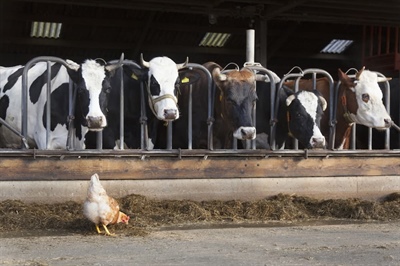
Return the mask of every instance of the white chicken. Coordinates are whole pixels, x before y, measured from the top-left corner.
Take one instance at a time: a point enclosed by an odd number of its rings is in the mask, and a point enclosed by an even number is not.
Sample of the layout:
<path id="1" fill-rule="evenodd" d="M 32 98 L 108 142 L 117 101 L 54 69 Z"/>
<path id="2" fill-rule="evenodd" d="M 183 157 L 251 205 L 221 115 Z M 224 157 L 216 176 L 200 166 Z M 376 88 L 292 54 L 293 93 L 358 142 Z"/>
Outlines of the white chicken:
<path id="1" fill-rule="evenodd" d="M 130 217 L 124 213 L 120 211 L 119 205 L 117 201 L 113 198 L 107 195 L 106 191 L 102 186 L 100 182 L 99 177 L 96 172 L 95 174 L 91 176 L 91 180 L 89 186 L 86 200 L 83 205 L 83 212 L 84 216 L 94 223 L 95 223 L 96 229 L 99 234 L 101 233 L 99 226 L 100 224 L 104 229 L 106 235 L 113 235 L 108 231 L 107 225 L 111 224 L 122 223 L 128 224 L 129 219 Z"/>

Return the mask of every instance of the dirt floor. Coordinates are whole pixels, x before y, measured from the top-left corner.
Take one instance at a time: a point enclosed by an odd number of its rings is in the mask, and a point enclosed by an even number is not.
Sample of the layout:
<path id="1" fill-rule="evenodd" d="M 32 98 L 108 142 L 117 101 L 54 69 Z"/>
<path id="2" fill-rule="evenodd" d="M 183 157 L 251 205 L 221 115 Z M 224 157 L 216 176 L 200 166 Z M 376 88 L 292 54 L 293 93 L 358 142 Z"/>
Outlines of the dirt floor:
<path id="1" fill-rule="evenodd" d="M 279 195 L 254 202 L 232 201 L 163 201 L 151 200 L 139 195 L 131 195 L 118 200 L 122 210 L 132 217 L 128 225 L 115 225 L 109 226 L 110 231 L 115 233 L 117 237 L 108 237 L 97 234 L 92 223 L 85 219 L 82 214 L 82 203 L 70 202 L 51 204 L 39 204 L 10 200 L 0 202 L 0 265 L 119 265 L 123 263 L 131 265 L 315 265 L 400 265 L 400 194 L 395 193 L 378 202 L 371 202 L 358 199 L 336 200 L 320 200 L 292 195 Z"/>

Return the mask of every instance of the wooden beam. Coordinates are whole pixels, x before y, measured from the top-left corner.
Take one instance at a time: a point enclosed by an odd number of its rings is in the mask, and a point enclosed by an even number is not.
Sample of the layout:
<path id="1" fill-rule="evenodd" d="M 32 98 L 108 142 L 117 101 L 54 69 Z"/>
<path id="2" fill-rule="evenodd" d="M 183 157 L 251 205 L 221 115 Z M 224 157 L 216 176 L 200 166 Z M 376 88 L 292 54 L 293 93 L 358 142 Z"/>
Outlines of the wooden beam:
<path id="1" fill-rule="evenodd" d="M 66 157 L 61 160 L 57 158 L 1 158 L 0 163 L 0 181 L 14 181 L 23 180 L 28 181 L 51 180 L 87 180 L 93 173 L 97 173 L 109 180 L 142 180 L 165 179 L 199 179 L 252 178 L 318 177 L 365 176 L 397 176 L 400 171 L 400 157 L 332 157 L 328 158 L 320 157 L 310 157 L 306 159 L 299 157 L 282 157 L 260 158 L 250 157 L 246 158 L 240 157 L 212 157 L 207 159 L 201 158 L 149 158 L 143 159 L 139 158 L 97 157 L 78 158 Z"/>

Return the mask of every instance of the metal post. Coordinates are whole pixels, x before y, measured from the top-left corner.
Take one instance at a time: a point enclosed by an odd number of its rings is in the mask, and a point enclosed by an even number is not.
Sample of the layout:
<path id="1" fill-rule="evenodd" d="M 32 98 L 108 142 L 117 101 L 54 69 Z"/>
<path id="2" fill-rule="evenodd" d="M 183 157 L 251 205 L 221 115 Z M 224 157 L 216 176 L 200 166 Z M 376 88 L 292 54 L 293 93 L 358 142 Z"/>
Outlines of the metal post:
<path id="1" fill-rule="evenodd" d="M 124 108 L 124 81 L 123 74 L 124 72 L 122 68 L 120 70 L 120 78 L 121 82 L 120 89 L 120 145 L 119 149 L 122 150 L 124 149 Z"/>
<path id="2" fill-rule="evenodd" d="M 51 66 L 50 61 L 47 61 L 47 92 L 46 96 L 47 100 L 46 111 L 46 149 L 49 149 L 50 147 L 49 145 L 51 125 Z"/>
<path id="3" fill-rule="evenodd" d="M 247 30 L 246 31 L 246 62 L 250 63 L 254 63 L 254 59 L 255 55 L 254 51 L 255 45 L 255 30 L 253 29 L 249 29 Z"/>
<path id="4" fill-rule="evenodd" d="M 189 97 L 188 114 L 189 114 L 188 121 L 188 149 L 191 150 L 192 148 L 192 138 L 193 128 L 192 124 L 193 120 L 192 105 L 192 84 L 190 84 L 189 87 Z"/>

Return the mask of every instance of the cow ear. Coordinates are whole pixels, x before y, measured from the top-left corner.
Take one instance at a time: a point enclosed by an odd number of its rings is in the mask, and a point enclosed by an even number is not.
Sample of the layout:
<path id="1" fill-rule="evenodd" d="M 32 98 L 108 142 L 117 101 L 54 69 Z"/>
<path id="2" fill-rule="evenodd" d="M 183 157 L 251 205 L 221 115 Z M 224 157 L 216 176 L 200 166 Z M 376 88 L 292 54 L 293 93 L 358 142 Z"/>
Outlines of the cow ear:
<path id="1" fill-rule="evenodd" d="M 339 67 L 338 72 L 339 80 L 340 80 L 342 84 L 343 84 L 349 88 L 354 87 L 355 85 L 355 83 L 342 71 Z"/>
<path id="2" fill-rule="evenodd" d="M 109 72 L 111 76 L 113 76 L 116 70 L 117 69 L 121 67 L 122 67 L 124 58 L 124 53 L 122 53 L 120 58 L 118 62 L 115 64 L 106 65 L 105 67 L 106 71 L 108 71 Z"/>
<path id="3" fill-rule="evenodd" d="M 286 106 L 289 106 L 295 98 L 295 95 L 294 94 L 290 95 L 288 98 L 287 96 L 286 102 Z"/>
<path id="4" fill-rule="evenodd" d="M 124 66 L 124 70 L 127 75 L 128 76 L 135 80 L 142 81 L 146 81 L 147 79 L 147 77 L 148 69 L 141 69 L 134 66 L 129 66 L 127 64 L 125 68 Z"/>
<path id="5" fill-rule="evenodd" d="M 322 104 L 322 110 L 325 111 L 327 107 L 327 101 L 321 96 L 319 96 L 319 98 Z"/>
<path id="6" fill-rule="evenodd" d="M 79 70 L 80 70 L 80 65 L 71 60 L 67 59 L 66 61 L 67 65 L 67 71 L 70 77 L 75 83 L 79 83 L 79 82 L 81 78 L 81 74 Z"/>
<path id="7" fill-rule="evenodd" d="M 67 66 L 70 70 L 77 71 L 79 70 L 80 66 L 80 65 L 75 62 L 71 60 L 68 59 L 66 60 Z"/>
<path id="8" fill-rule="evenodd" d="M 199 81 L 200 80 L 200 76 L 196 71 L 188 69 L 183 69 L 178 72 L 179 76 L 179 83 L 182 85 L 190 85 L 195 83 Z"/>

